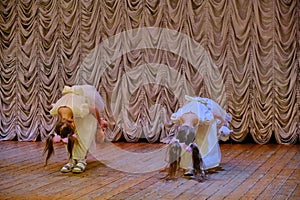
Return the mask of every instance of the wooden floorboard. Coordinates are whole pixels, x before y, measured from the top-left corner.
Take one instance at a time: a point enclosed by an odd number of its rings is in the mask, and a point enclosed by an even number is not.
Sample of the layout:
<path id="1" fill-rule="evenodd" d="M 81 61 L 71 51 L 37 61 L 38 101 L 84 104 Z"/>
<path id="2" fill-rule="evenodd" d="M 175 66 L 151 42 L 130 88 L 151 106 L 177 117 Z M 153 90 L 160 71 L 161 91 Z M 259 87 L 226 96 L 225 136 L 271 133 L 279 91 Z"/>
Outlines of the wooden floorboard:
<path id="1" fill-rule="evenodd" d="M 265 145 L 251 144 L 220 144 L 222 155 L 221 169 L 210 171 L 205 182 L 199 182 L 184 177 L 182 171 L 178 172 L 177 180 L 165 180 L 164 178 L 167 174 L 164 168 L 167 164 L 162 162 L 165 155 L 161 149 L 165 149 L 166 145 L 161 143 L 151 144 L 143 142 L 137 143 L 131 143 L 121 142 L 98 145 L 95 152 L 88 154 L 86 171 L 81 174 L 61 173 L 60 168 L 67 162 L 65 148 L 62 144 L 55 145 L 55 154 L 50 160 L 48 165 L 44 167 L 44 158 L 42 154 L 44 146 L 44 142 L 29 142 L 1 141 L 0 146 L 0 199 L 20 199 L 24 200 L 29 199 L 126 199 L 134 200 L 173 199 L 246 199 L 275 199 L 300 199 L 300 145 L 287 145 L 269 144 Z M 159 152 L 156 157 L 147 157 L 149 152 Z M 137 160 L 135 152 L 143 156 Z M 148 173 L 142 173 L 144 166 Z M 116 147 L 111 149 L 109 145 Z"/>

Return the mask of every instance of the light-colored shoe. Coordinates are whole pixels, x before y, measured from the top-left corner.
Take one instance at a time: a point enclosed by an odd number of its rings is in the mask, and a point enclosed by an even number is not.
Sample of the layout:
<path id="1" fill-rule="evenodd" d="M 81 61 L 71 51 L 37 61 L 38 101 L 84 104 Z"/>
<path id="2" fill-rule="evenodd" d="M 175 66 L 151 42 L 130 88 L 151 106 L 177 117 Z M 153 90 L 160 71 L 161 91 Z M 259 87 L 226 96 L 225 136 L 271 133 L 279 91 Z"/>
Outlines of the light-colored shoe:
<path id="1" fill-rule="evenodd" d="M 62 167 L 60 171 L 63 173 L 66 173 L 71 172 L 74 167 L 74 164 L 72 163 L 68 163 Z"/>
<path id="2" fill-rule="evenodd" d="M 72 170 L 73 173 L 80 173 L 84 172 L 86 167 L 86 163 L 82 162 L 78 162 Z"/>
<path id="3" fill-rule="evenodd" d="M 184 173 L 184 176 L 194 176 L 194 172 L 193 169 L 189 169 L 188 171 Z"/>

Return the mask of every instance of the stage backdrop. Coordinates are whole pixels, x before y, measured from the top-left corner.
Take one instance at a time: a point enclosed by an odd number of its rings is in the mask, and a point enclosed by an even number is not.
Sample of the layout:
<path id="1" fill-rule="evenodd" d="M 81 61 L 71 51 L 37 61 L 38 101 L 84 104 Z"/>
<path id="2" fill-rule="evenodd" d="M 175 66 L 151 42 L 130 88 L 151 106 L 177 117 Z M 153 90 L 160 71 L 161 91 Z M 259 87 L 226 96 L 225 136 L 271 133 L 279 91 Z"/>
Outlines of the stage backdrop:
<path id="1" fill-rule="evenodd" d="M 86 83 L 94 85 L 103 97 L 106 105 L 103 115 L 111 124 L 105 135 L 111 140 L 116 141 L 123 137 L 128 141 L 135 142 L 144 137 L 150 142 L 156 142 L 173 133 L 175 128 L 170 120 L 170 115 L 183 105 L 185 94 L 212 98 L 223 106 L 234 117 L 229 127 L 234 130 L 230 140 L 241 142 L 252 137 L 255 142 L 262 144 L 275 140 L 279 143 L 291 144 L 299 142 L 300 122 L 300 77 L 299 73 L 300 3 L 295 0 L 176 0 L 111 0 L 107 1 L 91 0 L 70 1 L 66 0 L 0 0 L 0 68 L 1 72 L 0 97 L 1 108 L 0 115 L 0 140 L 10 140 L 29 141 L 44 140 L 47 135 L 52 132 L 56 119 L 49 115 L 50 105 L 60 98 L 64 85 L 82 84 Z"/>

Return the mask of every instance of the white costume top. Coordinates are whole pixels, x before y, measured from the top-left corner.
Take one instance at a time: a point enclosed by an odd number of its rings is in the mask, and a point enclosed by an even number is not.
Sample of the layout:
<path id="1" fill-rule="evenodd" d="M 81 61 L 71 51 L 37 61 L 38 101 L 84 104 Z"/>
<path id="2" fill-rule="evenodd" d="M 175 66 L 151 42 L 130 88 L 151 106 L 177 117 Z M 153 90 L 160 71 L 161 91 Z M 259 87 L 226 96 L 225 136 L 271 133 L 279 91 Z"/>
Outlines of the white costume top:
<path id="1" fill-rule="evenodd" d="M 217 131 L 219 140 L 225 141 L 229 139 L 229 136 L 232 131 L 226 126 L 228 126 L 228 122 L 230 122 L 232 118 L 232 116 L 225 111 L 220 105 L 211 99 L 207 98 L 197 97 L 193 98 L 198 100 L 196 101 L 204 102 L 208 108 L 212 113 L 214 116 L 218 116 L 221 117 L 225 124 L 220 127 L 221 126 L 216 127 L 219 129 Z M 216 119 L 217 124 L 218 126 L 221 122 L 221 120 L 220 119 Z"/>
<path id="2" fill-rule="evenodd" d="M 203 123 L 210 124 L 213 120 L 214 118 L 212 113 L 209 109 L 204 103 L 204 102 L 199 99 L 190 97 L 191 96 L 185 96 L 185 98 L 187 101 L 187 103 L 182 107 L 177 110 L 177 112 L 176 112 L 171 115 L 171 119 L 174 123 L 178 123 L 180 119 L 182 116 L 183 115 L 190 112 L 193 113 L 198 116 L 199 121 Z"/>
<path id="3" fill-rule="evenodd" d="M 62 92 L 62 96 L 56 103 L 52 105 L 54 107 L 50 110 L 50 114 L 54 116 L 58 114 L 58 110 L 59 108 L 64 106 L 68 107 L 72 110 L 74 117 L 80 117 L 82 118 L 86 116 L 89 112 L 89 107 L 95 107 L 99 112 L 103 112 L 104 106 L 103 100 L 102 98 L 98 92 L 93 86 L 89 85 L 74 85 L 76 86 L 68 87 L 70 86 L 65 86 Z"/>

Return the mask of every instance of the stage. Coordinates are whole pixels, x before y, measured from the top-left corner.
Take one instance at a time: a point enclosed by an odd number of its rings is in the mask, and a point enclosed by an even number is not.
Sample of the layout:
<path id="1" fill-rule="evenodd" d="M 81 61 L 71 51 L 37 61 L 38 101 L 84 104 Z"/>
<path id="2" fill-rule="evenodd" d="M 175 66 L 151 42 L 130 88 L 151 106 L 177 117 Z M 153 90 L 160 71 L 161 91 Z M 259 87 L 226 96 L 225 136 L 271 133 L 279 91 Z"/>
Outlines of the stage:
<path id="1" fill-rule="evenodd" d="M 118 142 L 109 144 L 129 152 L 127 158 L 115 156 L 111 151 L 109 157 L 116 160 L 125 170 L 116 169 L 107 165 L 106 160 L 99 159 L 96 154 L 89 154 L 87 160 L 88 166 L 83 174 L 61 173 L 60 168 L 67 162 L 64 145 L 60 144 L 55 146 L 55 154 L 50 160 L 47 166 L 44 166 L 44 159 L 42 155 L 44 142 L 30 142 L 2 141 L 0 145 L 1 152 L 0 157 L 0 172 L 1 182 L 0 199 L 109 199 L 150 199 L 257 199 L 300 199 L 300 145 L 289 145 L 269 144 L 265 145 L 251 144 L 220 144 L 222 155 L 222 163 L 220 168 L 207 174 L 207 180 L 200 182 L 183 177 L 183 172 L 179 172 L 177 180 L 165 180 L 166 172 L 160 165 L 155 163 L 160 159 L 154 158 L 149 160 L 158 168 L 149 168 L 146 173 L 141 173 L 140 169 L 131 171 L 132 167 L 137 165 L 134 160 L 135 153 L 143 153 L 152 152 L 164 148 L 166 144 L 160 143 L 151 144 L 146 142 L 136 143 Z"/>

